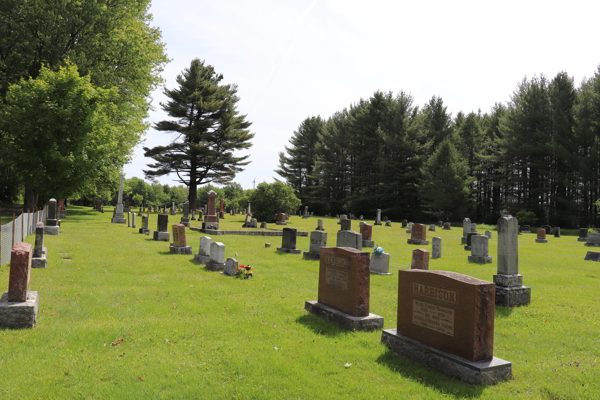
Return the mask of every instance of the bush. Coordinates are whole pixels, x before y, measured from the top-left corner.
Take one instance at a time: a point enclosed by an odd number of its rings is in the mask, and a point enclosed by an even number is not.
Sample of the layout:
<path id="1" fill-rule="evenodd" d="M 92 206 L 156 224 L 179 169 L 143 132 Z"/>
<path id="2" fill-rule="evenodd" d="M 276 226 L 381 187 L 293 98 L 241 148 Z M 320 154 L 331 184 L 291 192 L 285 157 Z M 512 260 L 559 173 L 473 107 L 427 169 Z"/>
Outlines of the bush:
<path id="1" fill-rule="evenodd" d="M 251 210 L 254 218 L 262 222 L 275 222 L 277 213 L 290 213 L 297 209 L 301 206 L 301 201 L 297 198 L 292 188 L 278 181 L 273 183 L 264 183 L 259 184 L 255 191 L 250 195 Z"/>
<path id="2" fill-rule="evenodd" d="M 537 220 L 535 213 L 530 211 L 521 210 L 516 213 L 516 217 L 518 221 L 520 226 L 527 225 L 535 225 L 535 224 Z"/>

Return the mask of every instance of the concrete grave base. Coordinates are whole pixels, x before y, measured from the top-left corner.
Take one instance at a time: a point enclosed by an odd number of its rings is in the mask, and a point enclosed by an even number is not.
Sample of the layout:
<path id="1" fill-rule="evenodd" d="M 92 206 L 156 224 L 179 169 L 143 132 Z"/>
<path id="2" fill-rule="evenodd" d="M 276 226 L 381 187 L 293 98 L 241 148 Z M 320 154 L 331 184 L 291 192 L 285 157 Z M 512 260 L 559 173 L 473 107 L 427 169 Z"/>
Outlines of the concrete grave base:
<path id="1" fill-rule="evenodd" d="M 392 275 L 392 273 L 388 272 L 387 273 L 383 272 L 373 271 L 375 270 L 370 270 L 370 273 L 374 275 Z"/>
<path id="2" fill-rule="evenodd" d="M 362 247 L 375 247 L 375 241 L 369 240 L 367 240 L 363 239 L 362 243 Z"/>
<path id="3" fill-rule="evenodd" d="M 206 269 L 212 271 L 223 271 L 225 266 L 225 263 L 219 263 L 212 261 L 209 260 L 206 264 Z"/>
<path id="4" fill-rule="evenodd" d="M 60 231 L 60 227 L 58 226 L 44 226 L 44 234 L 49 235 L 59 235 Z"/>
<path id="5" fill-rule="evenodd" d="M 169 241 L 169 232 L 166 232 L 154 231 L 153 236 L 153 240 L 158 241 Z"/>
<path id="6" fill-rule="evenodd" d="M 591 247 L 600 247 L 600 243 L 590 243 L 586 242 L 584 245 L 584 246 Z"/>
<path id="7" fill-rule="evenodd" d="M 481 264 L 492 263 L 492 257 L 490 256 L 484 256 L 470 255 L 472 256 L 468 256 L 468 262 L 471 263 L 479 263 Z"/>
<path id="8" fill-rule="evenodd" d="M 420 245 L 428 245 L 429 243 L 429 241 L 421 239 L 407 239 L 407 243 L 409 244 Z"/>
<path id="9" fill-rule="evenodd" d="M 438 371 L 471 384 L 487 386 L 496 384 L 500 382 L 512 379 L 512 363 L 508 361 L 495 357 L 488 361 L 481 361 L 477 362 L 468 360 L 421 343 L 418 341 L 396 333 L 396 329 L 388 329 L 382 331 L 381 342 L 396 353 L 414 360 Z"/>
<path id="10" fill-rule="evenodd" d="M 536 237 L 536 243 L 548 243 L 548 239 L 537 239 Z"/>
<path id="11" fill-rule="evenodd" d="M 46 255 L 44 254 L 43 256 L 38 258 L 34 257 L 32 257 L 32 262 L 31 267 L 34 268 L 47 268 L 48 264 Z"/>
<path id="12" fill-rule="evenodd" d="M 276 225 L 289 225 L 287 224 L 289 223 L 285 222 L 276 221 Z"/>
<path id="13" fill-rule="evenodd" d="M 381 225 L 383 224 L 379 221 L 377 221 L 373 224 L 376 225 Z"/>
<path id="14" fill-rule="evenodd" d="M 493 281 L 497 286 L 510 287 L 523 287 L 523 276 L 520 274 L 509 275 L 501 274 L 494 274 L 493 277 Z"/>
<path id="15" fill-rule="evenodd" d="M 210 255 L 202 255 L 198 253 L 199 254 L 195 254 L 195 257 L 194 257 L 196 261 L 202 264 L 207 264 L 210 260 Z"/>
<path id="16" fill-rule="evenodd" d="M 192 254 L 192 247 L 190 246 L 176 246 L 170 245 L 169 248 L 170 253 L 177 254 Z"/>
<path id="17" fill-rule="evenodd" d="M 149 234 L 149 229 L 141 228 L 139 230 L 140 235 L 141 234 L 147 234 L 145 235 Z"/>
<path id="18" fill-rule="evenodd" d="M 219 224 L 216 222 L 204 222 L 202 228 L 202 229 L 213 230 L 218 230 L 219 228 Z"/>
<path id="19" fill-rule="evenodd" d="M 579 237 L 577 240 L 577 241 L 582 242 L 587 242 L 587 238 L 585 238 Z"/>
<path id="20" fill-rule="evenodd" d="M 304 252 L 303 254 L 303 258 L 309 260 L 320 260 L 320 253 L 310 252 Z"/>
<path id="21" fill-rule="evenodd" d="M 500 306 L 509 307 L 521 306 L 530 304 L 531 300 L 531 288 L 524 286 L 507 287 L 496 285 L 495 298 L 495 303 Z"/>
<path id="22" fill-rule="evenodd" d="M 443 230 L 452 230 L 452 228 L 448 228 L 444 227 Z"/>
<path id="23" fill-rule="evenodd" d="M 37 291 L 27 291 L 27 301 L 23 302 L 8 302 L 8 292 L 5 292 L 0 299 L 0 328 L 19 329 L 35 327 L 39 308 L 39 297 Z"/>
<path id="24" fill-rule="evenodd" d="M 124 223 L 122 224 L 126 223 L 126 219 L 124 217 L 120 218 L 117 217 L 113 218 L 111 220 L 112 223 Z"/>
<path id="25" fill-rule="evenodd" d="M 280 248 L 276 248 L 277 251 L 285 253 L 294 254 L 301 254 L 301 250 L 299 249 Z"/>
<path id="26" fill-rule="evenodd" d="M 465 245 L 464 248 L 464 250 L 469 251 L 471 251 L 471 246 Z"/>
<path id="27" fill-rule="evenodd" d="M 384 318 L 380 316 L 370 313 L 369 316 L 363 317 L 355 317 L 322 304 L 315 300 L 316 301 L 306 301 L 304 308 L 309 312 L 322 318 L 327 321 L 346 329 L 350 330 L 369 331 L 382 329 L 384 325 Z"/>

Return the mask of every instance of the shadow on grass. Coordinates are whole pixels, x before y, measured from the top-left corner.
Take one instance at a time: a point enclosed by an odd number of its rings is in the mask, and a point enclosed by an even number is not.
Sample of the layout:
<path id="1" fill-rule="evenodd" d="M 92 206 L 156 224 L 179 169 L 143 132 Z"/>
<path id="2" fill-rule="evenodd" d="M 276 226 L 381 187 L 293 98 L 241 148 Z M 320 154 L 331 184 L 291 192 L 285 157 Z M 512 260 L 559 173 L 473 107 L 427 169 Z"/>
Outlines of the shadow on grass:
<path id="1" fill-rule="evenodd" d="M 510 307 L 496 306 L 496 317 L 499 318 L 504 318 L 509 317 L 512 313 L 513 309 Z"/>
<path id="2" fill-rule="evenodd" d="M 408 379 L 414 380 L 441 393 L 450 395 L 456 398 L 479 398 L 483 393 L 484 387 L 482 386 L 469 384 L 443 374 L 417 362 L 397 354 L 388 349 L 385 353 L 379 356 L 376 360 L 377 363 L 386 366 L 392 371 L 399 374 Z"/>
<path id="3" fill-rule="evenodd" d="M 328 322 L 317 316 L 312 314 L 309 314 L 298 317 L 295 321 L 305 326 L 317 334 L 329 337 L 337 337 L 348 334 L 348 331 Z"/>

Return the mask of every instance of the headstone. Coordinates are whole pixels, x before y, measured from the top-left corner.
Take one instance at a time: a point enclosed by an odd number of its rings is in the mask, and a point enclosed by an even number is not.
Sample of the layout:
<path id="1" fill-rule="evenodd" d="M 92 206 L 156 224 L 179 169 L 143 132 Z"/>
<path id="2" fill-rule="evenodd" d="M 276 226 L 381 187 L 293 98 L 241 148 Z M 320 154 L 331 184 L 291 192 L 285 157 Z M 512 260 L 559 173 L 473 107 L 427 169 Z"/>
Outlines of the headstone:
<path id="1" fill-rule="evenodd" d="M 445 230 L 449 230 L 453 229 L 451 227 L 451 223 L 449 222 L 445 222 L 443 228 Z"/>
<path id="2" fill-rule="evenodd" d="M 225 200 L 221 198 L 220 201 L 220 212 L 219 210 L 220 219 L 224 219 L 225 217 L 224 201 Z"/>
<path id="3" fill-rule="evenodd" d="M 171 215 L 176 215 L 176 211 L 177 211 L 176 207 L 176 203 L 174 202 L 172 202 L 172 204 L 170 212 Z"/>
<path id="4" fill-rule="evenodd" d="M 370 271 L 369 254 L 355 249 L 333 247 L 322 247 L 321 252 L 319 275 L 318 300 L 305 302 L 305 307 L 308 311 L 342 327 L 351 330 L 377 330 L 383 327 L 383 317 L 369 313 L 370 279 Z"/>
<path id="5" fill-rule="evenodd" d="M 268 228 L 268 224 L 265 222 L 261 222 L 260 224 L 260 228 L 262 229 L 266 229 Z"/>
<path id="6" fill-rule="evenodd" d="M 127 212 L 127 221 L 128 227 L 131 227 L 131 213 L 129 212 Z"/>
<path id="7" fill-rule="evenodd" d="M 59 221 L 57 217 L 57 203 L 55 199 L 50 199 L 48 203 L 48 212 L 46 224 L 44 230 L 45 234 L 54 235 L 58 235 L 60 231 Z"/>
<path id="8" fill-rule="evenodd" d="M 426 239 L 426 233 L 425 226 L 422 224 L 414 224 L 413 226 L 412 224 L 411 234 L 411 238 L 406 240 L 408 244 L 423 245 L 428 245 L 429 243 Z M 409 227 L 411 227 L 410 224 Z"/>
<path id="9" fill-rule="evenodd" d="M 542 228 L 545 229 L 546 233 L 546 235 L 551 235 L 552 227 L 549 225 L 543 225 Z"/>
<path id="10" fill-rule="evenodd" d="M 442 247 L 443 243 L 441 237 L 433 237 L 432 240 L 432 259 L 437 259 L 442 257 Z"/>
<path id="11" fill-rule="evenodd" d="M 237 276 L 239 271 L 238 270 L 238 264 L 237 259 L 229 257 L 226 262 L 223 270 L 223 274 L 229 276 Z"/>
<path id="12" fill-rule="evenodd" d="M 600 247 L 600 233 L 588 233 L 587 238 L 587 242 L 583 245 L 590 247 Z"/>
<path id="13" fill-rule="evenodd" d="M 385 222 L 385 226 L 388 227 L 392 227 L 392 221 L 390 220 L 386 221 Z"/>
<path id="14" fill-rule="evenodd" d="M 222 271 L 225 266 L 225 245 L 220 242 L 212 242 L 210 249 L 210 257 L 209 261 L 206 265 L 206 269 L 214 271 Z"/>
<path id="15" fill-rule="evenodd" d="M 428 270 L 429 264 L 429 252 L 425 249 L 422 248 L 413 250 L 412 254 L 411 269 L 415 269 Z"/>
<path id="16" fill-rule="evenodd" d="M 35 327 L 39 306 L 39 299 L 37 291 L 29 291 L 29 284 L 31 277 L 31 268 L 33 249 L 31 244 L 23 242 L 18 242 L 11 248 L 11 258 L 8 285 L 8 291 L 4 293 L 0 300 L 0 328 L 16 329 L 31 328 Z"/>
<path id="17" fill-rule="evenodd" d="M 286 214 L 284 213 L 279 213 L 277 218 L 276 225 L 287 225 L 286 218 Z"/>
<path id="18" fill-rule="evenodd" d="M 310 238 L 309 251 L 303 253 L 304 259 L 316 260 L 320 260 L 320 249 L 327 246 L 327 238 L 328 236 L 326 232 L 316 230 L 310 233 Z"/>
<path id="19" fill-rule="evenodd" d="M 112 223 L 125 223 L 124 211 L 123 200 L 124 178 L 124 174 L 120 172 L 120 183 L 118 195 L 118 199 L 114 218 L 112 219 Z"/>
<path id="20" fill-rule="evenodd" d="M 136 217 L 137 217 L 136 213 L 132 213 L 132 228 L 136 228 Z"/>
<path id="21" fill-rule="evenodd" d="M 324 231 L 324 219 L 317 219 L 317 223 L 316 230 L 323 231 Z"/>
<path id="22" fill-rule="evenodd" d="M 409 222 L 407 226 L 407 230 L 406 233 L 412 234 L 412 230 L 414 223 L 410 222 Z"/>
<path id="23" fill-rule="evenodd" d="M 486 236 L 490 239 L 492 239 L 492 231 L 488 230 L 485 231 L 485 236 Z"/>
<path id="24" fill-rule="evenodd" d="M 67 217 L 66 211 L 65 208 L 65 200 L 63 199 L 59 199 L 59 219 L 66 219 Z"/>
<path id="25" fill-rule="evenodd" d="M 407 228 L 408 220 L 404 219 L 401 222 L 401 227 L 403 228 Z"/>
<path id="26" fill-rule="evenodd" d="M 352 220 L 350 219 L 340 219 L 340 230 L 347 231 L 351 231 L 352 229 Z"/>
<path id="27" fill-rule="evenodd" d="M 275 249 L 278 251 L 286 253 L 296 254 L 300 254 L 301 250 L 296 248 L 296 236 L 297 232 L 296 228 L 283 228 L 282 243 L 282 247 Z"/>
<path id="28" fill-rule="evenodd" d="M 496 285 L 496 304 L 501 306 L 508 307 L 526 305 L 531 302 L 531 288 L 523 285 L 523 276 L 519 274 L 518 237 L 518 223 L 517 219 L 511 216 L 506 216 L 499 219 L 497 225 L 498 236 L 497 243 L 497 274 L 493 276 L 493 280 Z"/>
<path id="29" fill-rule="evenodd" d="M 251 214 L 249 215 L 253 214 L 251 212 L 251 203 L 248 203 L 247 212 L 247 214 Z"/>
<path id="30" fill-rule="evenodd" d="M 555 227 L 554 230 L 554 237 L 560 238 L 561 236 L 560 231 L 560 227 Z"/>
<path id="31" fill-rule="evenodd" d="M 186 227 L 190 227 L 189 220 L 190 206 L 189 201 L 185 201 L 184 204 L 183 210 L 183 214 L 181 218 L 180 223 Z"/>
<path id="32" fill-rule="evenodd" d="M 537 234 L 536 243 L 548 243 L 548 241 L 546 238 L 546 232 L 547 232 L 544 228 L 541 228 L 537 229 Z"/>
<path id="33" fill-rule="evenodd" d="M 208 203 L 207 212 L 204 218 L 203 229 L 211 229 L 219 230 L 219 224 L 218 219 L 216 213 L 216 193 L 212 190 L 208 192 Z"/>
<path id="34" fill-rule="evenodd" d="M 304 209 L 303 219 L 304 218 L 309 218 L 308 207 L 309 206 L 305 206 Z"/>
<path id="35" fill-rule="evenodd" d="M 390 257 L 388 253 L 383 252 L 379 253 L 374 252 L 371 256 L 370 265 L 370 271 L 372 274 L 383 275 L 393 275 L 389 271 L 389 261 Z"/>
<path id="36" fill-rule="evenodd" d="M 490 385 L 505 380 L 510 380 L 512 376 L 512 366 L 510 362 L 493 357 L 494 323 L 495 317 L 494 284 L 454 272 L 444 271 L 399 270 L 397 328 L 382 331 L 381 341 L 392 350 L 451 376 L 475 385 Z"/>
<path id="37" fill-rule="evenodd" d="M 484 264 L 492 262 L 492 257 L 488 255 L 488 236 L 482 235 L 475 235 L 471 237 L 471 247 L 472 255 L 468 256 L 468 262 L 473 263 L 479 263 Z"/>
<path id="38" fill-rule="evenodd" d="M 168 214 L 157 214 L 157 227 L 153 234 L 153 240 L 158 241 L 169 241 L 168 222 Z"/>
<path id="39" fill-rule="evenodd" d="M 436 231 L 436 225 L 434 224 L 430 224 L 429 229 L 427 230 L 434 232 Z"/>
<path id="40" fill-rule="evenodd" d="M 595 261 L 600 262 L 600 252 L 598 252 L 588 251 L 584 259 L 584 260 Z"/>
<path id="41" fill-rule="evenodd" d="M 375 225 L 382 225 L 381 220 L 381 209 L 377 209 L 376 220 L 374 224 Z"/>
<path id="42" fill-rule="evenodd" d="M 472 245 L 472 238 L 477 235 L 478 235 L 477 233 L 469 232 L 467 235 L 466 245 L 464 247 L 465 250 L 470 251 L 471 251 Z"/>
<path id="43" fill-rule="evenodd" d="M 463 244 L 463 245 L 467 243 L 467 234 L 470 233 L 471 233 L 471 222 L 469 218 L 465 218 L 463 221 L 463 235 L 461 239 L 461 244 Z"/>
<path id="44" fill-rule="evenodd" d="M 443 221 L 439 220 L 441 221 L 438 221 L 437 225 L 438 227 L 442 227 L 443 225 Z"/>
<path id="45" fill-rule="evenodd" d="M 583 242 L 587 241 L 588 229 L 589 228 L 580 228 L 579 231 L 579 236 L 578 241 L 582 241 Z"/>
<path id="46" fill-rule="evenodd" d="M 170 244 L 169 249 L 170 253 L 179 254 L 192 254 L 192 250 L 191 246 L 187 246 L 186 239 L 185 230 L 185 226 L 182 224 L 176 224 L 172 226 L 173 242 Z"/>
<path id="47" fill-rule="evenodd" d="M 202 264 L 207 264 L 210 259 L 210 252 L 211 250 L 212 238 L 208 236 L 202 236 L 200 239 L 199 252 L 195 256 L 195 260 Z"/>
<path id="48" fill-rule="evenodd" d="M 524 233 L 531 233 L 530 229 L 530 225 L 523 225 L 521 232 Z"/>
<path id="49" fill-rule="evenodd" d="M 142 227 L 139 229 L 139 233 L 142 234 L 148 235 L 149 234 L 148 223 L 149 217 L 146 215 L 142 215 Z"/>
<path id="50" fill-rule="evenodd" d="M 271 243 L 265 243 L 264 246 L 266 248 L 270 248 L 271 247 Z"/>
<path id="51" fill-rule="evenodd" d="M 337 232 L 337 236 L 336 247 L 346 247 L 353 248 L 358 250 L 362 250 L 362 234 L 352 231 L 341 230 Z"/>
<path id="52" fill-rule="evenodd" d="M 32 260 L 32 268 L 46 268 L 48 264 L 47 263 L 47 248 L 44 247 L 44 224 L 41 222 L 36 223 L 36 228 L 35 247 L 33 251 Z"/>
<path id="53" fill-rule="evenodd" d="M 372 239 L 372 232 L 373 226 L 369 224 L 365 223 L 361 223 L 360 226 L 360 232 L 362 236 L 362 247 L 375 247 L 375 243 Z"/>

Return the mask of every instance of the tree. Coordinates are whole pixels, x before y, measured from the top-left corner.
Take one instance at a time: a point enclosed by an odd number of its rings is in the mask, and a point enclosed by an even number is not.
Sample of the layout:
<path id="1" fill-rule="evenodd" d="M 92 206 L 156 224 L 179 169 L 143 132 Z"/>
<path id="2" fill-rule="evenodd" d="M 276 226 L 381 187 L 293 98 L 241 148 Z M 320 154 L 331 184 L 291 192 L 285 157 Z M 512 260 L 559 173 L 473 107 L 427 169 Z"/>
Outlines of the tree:
<path id="1" fill-rule="evenodd" d="M 436 151 L 428 160 L 422 171 L 423 181 L 420 187 L 420 192 L 424 199 L 424 203 L 432 216 L 446 220 L 456 220 L 461 218 L 463 213 L 467 206 L 467 201 L 469 194 L 469 185 L 471 181 L 467 174 L 467 167 L 466 162 L 462 161 L 458 152 L 451 141 L 451 136 L 442 142 L 438 147 Z"/>
<path id="2" fill-rule="evenodd" d="M 151 169 L 143 171 L 147 177 L 162 176 L 173 172 L 177 175 L 178 181 L 189 187 L 189 204 L 196 204 L 197 186 L 213 182 L 223 184 L 230 183 L 249 161 L 245 161 L 249 156 L 235 156 L 233 151 L 247 149 L 252 145 L 250 141 L 255 135 L 248 130 L 251 123 L 246 120 L 246 115 L 240 115 L 235 107 L 238 100 L 236 84 L 226 85 L 222 84 L 223 75 L 216 73 L 213 67 L 198 59 L 193 59 L 189 67 L 177 77 L 178 89 L 169 90 L 165 89 L 164 93 L 170 100 L 160 106 L 174 119 L 161 121 L 155 125 L 155 130 L 178 133 L 175 140 L 168 145 L 151 148 L 144 147 L 146 157 L 153 158 L 156 162 L 148 165 Z"/>
<path id="3" fill-rule="evenodd" d="M 301 201 L 296 196 L 293 188 L 279 181 L 270 184 L 265 182 L 259 184 L 250 196 L 250 200 L 252 207 L 252 214 L 258 221 L 265 222 L 275 222 L 277 213 L 292 213 L 300 207 Z"/>

